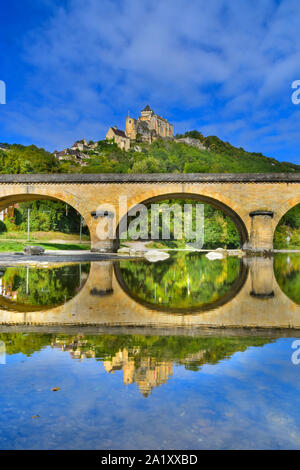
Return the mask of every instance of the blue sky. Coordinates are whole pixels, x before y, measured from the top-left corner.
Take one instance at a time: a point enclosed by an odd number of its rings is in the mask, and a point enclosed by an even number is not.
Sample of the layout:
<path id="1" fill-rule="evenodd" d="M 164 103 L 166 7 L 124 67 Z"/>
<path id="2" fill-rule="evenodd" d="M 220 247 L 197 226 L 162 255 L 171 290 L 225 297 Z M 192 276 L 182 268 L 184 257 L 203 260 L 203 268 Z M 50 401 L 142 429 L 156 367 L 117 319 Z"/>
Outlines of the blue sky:
<path id="1" fill-rule="evenodd" d="M 122 128 L 128 111 L 135 117 L 148 102 L 157 113 L 166 117 L 175 125 L 175 132 L 197 129 L 207 135 L 215 135 L 238 146 L 283 160 L 300 163 L 300 105 L 294 105 L 291 100 L 291 83 L 300 78 L 300 9 L 297 0 L 209 0 L 161 0 L 157 2 L 142 0 L 12 0 L 2 3 L 0 35 L 1 46 L 0 79 L 5 81 L 7 86 L 7 105 L 0 105 L 0 142 L 34 143 L 49 150 L 61 149 L 84 137 L 95 140 L 103 138 L 109 126 L 115 124 Z"/>

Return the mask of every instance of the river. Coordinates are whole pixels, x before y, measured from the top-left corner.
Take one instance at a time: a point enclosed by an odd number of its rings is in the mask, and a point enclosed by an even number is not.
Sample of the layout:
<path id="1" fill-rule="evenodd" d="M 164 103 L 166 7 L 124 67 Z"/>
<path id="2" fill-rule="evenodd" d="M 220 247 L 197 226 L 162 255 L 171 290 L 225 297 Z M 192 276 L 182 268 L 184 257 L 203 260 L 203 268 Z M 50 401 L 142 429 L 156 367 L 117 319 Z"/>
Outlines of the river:
<path id="1" fill-rule="evenodd" d="M 292 253 L 278 253 L 272 258 L 243 259 L 232 257 L 210 261 L 203 254 L 177 252 L 164 262 L 152 263 L 142 260 L 108 261 L 76 264 L 28 266 L 17 265 L 0 268 L 0 449 L 263 449 L 300 448 L 300 370 L 300 340 L 300 259 L 300 255 Z"/>

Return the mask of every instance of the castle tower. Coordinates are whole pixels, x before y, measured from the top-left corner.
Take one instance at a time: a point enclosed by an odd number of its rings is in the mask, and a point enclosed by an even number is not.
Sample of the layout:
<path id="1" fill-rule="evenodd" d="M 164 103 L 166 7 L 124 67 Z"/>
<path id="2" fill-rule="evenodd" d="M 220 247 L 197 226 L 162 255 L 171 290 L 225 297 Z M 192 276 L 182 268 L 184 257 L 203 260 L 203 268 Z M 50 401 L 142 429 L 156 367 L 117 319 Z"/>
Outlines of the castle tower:
<path id="1" fill-rule="evenodd" d="M 141 115 L 139 119 L 143 121 L 151 121 L 151 119 L 154 114 L 153 110 L 151 109 L 149 105 L 145 105 L 147 106 L 141 111 Z"/>
<path id="2" fill-rule="evenodd" d="M 130 138 L 132 140 L 136 140 L 136 120 L 133 118 L 129 116 L 127 116 L 126 121 L 125 130 L 126 136 Z"/>

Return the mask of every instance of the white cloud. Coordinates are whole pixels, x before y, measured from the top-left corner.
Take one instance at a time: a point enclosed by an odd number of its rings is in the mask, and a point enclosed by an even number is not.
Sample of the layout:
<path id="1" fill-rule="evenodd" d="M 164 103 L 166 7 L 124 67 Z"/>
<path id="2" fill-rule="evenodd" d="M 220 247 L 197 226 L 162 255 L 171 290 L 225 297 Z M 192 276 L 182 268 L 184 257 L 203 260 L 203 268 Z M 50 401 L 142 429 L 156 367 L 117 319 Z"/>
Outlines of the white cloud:
<path id="1" fill-rule="evenodd" d="M 31 67 L 32 104 L 26 106 L 26 126 L 19 132 L 33 136 L 40 132 L 42 141 L 53 147 L 65 144 L 70 135 L 75 138 L 85 133 L 87 138 L 102 137 L 105 128 L 113 122 L 121 125 L 120 116 L 126 114 L 128 109 L 134 114 L 148 102 L 156 109 L 171 119 L 199 123 L 205 120 L 210 128 L 220 121 L 225 127 L 252 133 L 256 132 L 257 116 L 265 114 L 267 120 L 275 107 L 289 106 L 290 82 L 300 77 L 298 30 L 300 15 L 297 2 L 293 0 L 228 1 L 220 0 L 189 2 L 182 0 L 162 0 L 158 3 L 145 0 L 69 0 L 66 7 L 56 7 L 51 18 L 28 36 L 25 42 L 23 58 Z M 25 112 L 23 108 L 13 114 L 21 122 Z M 196 109 L 201 119 L 187 116 Z M 183 117 L 176 117 L 176 109 L 182 110 Z M 228 141 L 232 137 L 229 129 Z M 34 97 L 38 90 L 39 98 Z M 58 132 L 52 130 L 57 126 Z M 37 129 L 33 134 L 31 128 Z"/>

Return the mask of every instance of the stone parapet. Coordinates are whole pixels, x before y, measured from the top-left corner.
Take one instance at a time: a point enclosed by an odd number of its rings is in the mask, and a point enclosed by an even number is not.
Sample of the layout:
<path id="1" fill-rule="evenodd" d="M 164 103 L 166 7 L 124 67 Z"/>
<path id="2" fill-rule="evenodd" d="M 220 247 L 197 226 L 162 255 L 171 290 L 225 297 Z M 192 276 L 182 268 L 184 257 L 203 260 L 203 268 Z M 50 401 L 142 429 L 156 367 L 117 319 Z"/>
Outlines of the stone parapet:
<path id="1" fill-rule="evenodd" d="M 177 183 L 202 183 L 200 182 L 222 183 L 300 183 L 300 173 L 220 173 L 189 173 L 185 174 L 171 173 L 133 174 L 113 174 L 106 173 L 102 174 L 8 174 L 0 174 L 0 184 L 13 183 L 43 183 L 47 184 L 56 183 L 84 184 L 97 183 L 162 183 L 166 182 Z"/>

